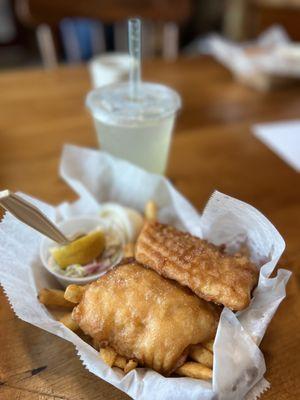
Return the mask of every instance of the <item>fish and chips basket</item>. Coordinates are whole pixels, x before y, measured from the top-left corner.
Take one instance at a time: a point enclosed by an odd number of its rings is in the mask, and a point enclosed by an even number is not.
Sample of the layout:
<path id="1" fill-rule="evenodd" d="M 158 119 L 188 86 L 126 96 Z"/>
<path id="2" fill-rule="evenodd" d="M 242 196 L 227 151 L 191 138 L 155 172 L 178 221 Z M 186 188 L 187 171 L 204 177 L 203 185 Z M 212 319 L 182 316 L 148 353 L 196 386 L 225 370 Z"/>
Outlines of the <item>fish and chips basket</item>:
<path id="1" fill-rule="evenodd" d="M 219 192 L 213 193 L 201 214 L 179 193 L 165 177 L 148 173 L 125 161 L 113 157 L 103 152 L 67 145 L 63 151 L 60 168 L 61 176 L 80 198 L 73 203 L 63 203 L 55 207 L 22 194 L 40 208 L 49 218 L 58 223 L 74 216 L 98 213 L 100 205 L 105 202 L 116 202 L 142 212 L 147 201 L 152 198 L 158 206 L 158 218 L 160 222 L 172 225 L 217 245 L 225 245 L 228 252 L 236 252 L 243 246 L 248 248 L 251 259 L 259 269 L 259 279 L 250 304 L 247 308 L 236 313 L 225 307 L 221 313 L 213 349 L 213 379 L 207 381 L 183 377 L 166 377 L 148 368 L 135 368 L 126 374 L 118 368 L 110 368 L 102 361 L 98 351 L 61 323 L 38 301 L 38 293 L 43 288 L 59 288 L 58 282 L 43 268 L 39 257 L 40 235 L 7 213 L 0 224 L 0 246 L 1 252 L 0 281 L 9 302 L 17 316 L 23 320 L 73 343 L 84 366 L 92 373 L 123 391 L 135 399 L 150 400 L 181 400 L 186 398 L 208 400 L 238 400 L 242 399 L 253 400 L 259 397 L 270 385 L 264 377 L 266 365 L 259 345 L 274 314 L 286 294 L 286 285 L 291 273 L 284 269 L 278 269 L 276 276 L 270 277 L 285 247 L 284 241 L 271 222 L 252 206 Z"/>

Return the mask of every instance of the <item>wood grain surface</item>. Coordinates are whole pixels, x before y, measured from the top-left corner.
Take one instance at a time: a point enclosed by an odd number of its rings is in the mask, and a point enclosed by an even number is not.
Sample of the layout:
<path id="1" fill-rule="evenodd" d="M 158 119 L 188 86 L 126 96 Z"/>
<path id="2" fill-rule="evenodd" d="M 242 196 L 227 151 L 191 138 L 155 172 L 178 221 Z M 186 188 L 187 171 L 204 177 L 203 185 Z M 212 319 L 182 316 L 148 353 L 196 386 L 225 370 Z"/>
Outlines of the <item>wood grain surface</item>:
<path id="1" fill-rule="evenodd" d="M 271 383 L 271 389 L 262 396 L 264 400 L 287 400 L 300 398 L 300 360 L 299 356 L 300 340 L 300 290 L 300 243 L 299 239 L 300 223 L 300 176 L 253 136 L 250 127 L 256 122 L 298 118 L 300 107 L 300 86 L 294 86 L 271 93 L 262 94 L 234 83 L 229 73 L 208 58 L 181 60 L 171 64 L 158 61 L 148 62 L 144 68 L 145 79 L 166 83 L 179 91 L 183 98 L 183 109 L 179 116 L 172 148 L 168 174 L 174 185 L 201 211 L 212 191 L 216 189 L 250 203 L 262 211 L 274 223 L 286 240 L 287 248 L 279 264 L 293 271 L 293 275 L 288 285 L 287 296 L 270 325 L 261 346 L 266 360 L 267 370 L 266 377 Z M 56 204 L 64 200 L 74 200 L 75 196 L 58 175 L 58 166 L 63 144 L 67 142 L 92 147 L 97 146 L 91 120 L 84 106 L 85 95 L 90 87 L 88 73 L 85 67 L 62 67 L 54 71 L 31 70 L 0 73 L 0 187 L 20 190 L 48 202 Z M 126 395 L 87 371 L 76 356 L 73 346 L 65 341 L 15 318 L 3 293 L 0 298 L 0 399 L 48 400 L 53 399 L 127 399 Z"/>

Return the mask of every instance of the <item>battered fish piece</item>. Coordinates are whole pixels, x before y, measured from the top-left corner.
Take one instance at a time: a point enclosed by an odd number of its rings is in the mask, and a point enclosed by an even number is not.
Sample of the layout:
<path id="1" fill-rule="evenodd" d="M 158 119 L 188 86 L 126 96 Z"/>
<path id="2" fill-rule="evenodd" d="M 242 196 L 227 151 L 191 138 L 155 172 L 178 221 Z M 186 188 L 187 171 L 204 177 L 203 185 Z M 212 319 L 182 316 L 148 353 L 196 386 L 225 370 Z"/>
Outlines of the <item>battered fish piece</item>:
<path id="1" fill-rule="evenodd" d="M 254 264 L 250 262 L 249 258 L 240 254 L 230 255 L 224 253 L 216 246 L 189 234 L 180 231 L 170 226 L 161 224 L 157 222 L 147 222 L 138 238 L 135 252 L 136 260 L 154 270 L 166 278 L 174 279 L 181 284 L 188 287 L 201 298 L 223 305 L 235 311 L 244 309 L 249 305 L 251 292 L 258 280 L 258 270 Z"/>
<path id="2" fill-rule="evenodd" d="M 73 311 L 72 317 L 84 332 L 100 343 L 100 347 L 110 346 L 119 354 L 129 359 L 136 359 L 139 364 L 153 369 L 165 375 L 169 374 L 184 363 L 187 355 L 189 345 L 199 343 L 211 339 L 216 332 L 218 317 L 215 306 L 200 299 L 189 290 L 181 287 L 175 282 L 165 279 L 155 272 L 133 262 L 115 268 L 87 287 L 79 304 Z"/>

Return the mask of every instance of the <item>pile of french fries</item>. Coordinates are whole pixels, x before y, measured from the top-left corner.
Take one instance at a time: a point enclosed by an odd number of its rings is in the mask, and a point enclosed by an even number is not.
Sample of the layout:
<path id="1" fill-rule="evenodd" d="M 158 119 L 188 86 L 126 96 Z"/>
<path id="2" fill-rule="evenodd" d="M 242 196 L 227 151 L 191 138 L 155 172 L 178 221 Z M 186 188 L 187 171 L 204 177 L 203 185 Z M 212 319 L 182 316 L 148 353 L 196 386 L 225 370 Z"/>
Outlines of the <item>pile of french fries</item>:
<path id="1" fill-rule="evenodd" d="M 64 309 L 66 312 L 59 319 L 66 327 L 75 332 L 80 332 L 79 326 L 72 318 L 72 314 L 71 310 L 80 302 L 85 291 L 86 287 L 72 284 L 67 287 L 65 291 L 54 289 L 42 289 L 39 293 L 38 300 L 47 307 Z M 187 361 L 181 366 L 174 371 L 174 374 L 180 376 L 206 380 L 212 379 L 213 359 L 213 347 L 214 339 L 205 343 L 190 346 Z M 138 362 L 133 359 L 128 359 L 118 354 L 112 347 L 99 348 L 99 344 L 94 341 L 92 344 L 98 351 L 103 361 L 110 367 L 117 367 L 121 369 L 126 373 L 138 367 Z M 153 200 L 147 202 L 145 209 L 145 219 L 149 221 L 155 221 L 157 218 L 157 205 Z M 129 258 L 134 257 L 135 243 L 127 243 L 123 249 L 123 258 Z"/>

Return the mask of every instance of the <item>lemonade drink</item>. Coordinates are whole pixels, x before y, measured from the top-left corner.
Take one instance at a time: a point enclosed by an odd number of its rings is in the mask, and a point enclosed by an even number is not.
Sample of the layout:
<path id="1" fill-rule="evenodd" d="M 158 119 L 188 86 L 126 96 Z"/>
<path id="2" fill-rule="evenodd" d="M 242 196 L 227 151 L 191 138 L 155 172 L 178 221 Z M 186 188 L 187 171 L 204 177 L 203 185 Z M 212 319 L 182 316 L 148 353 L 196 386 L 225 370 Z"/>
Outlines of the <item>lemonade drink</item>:
<path id="1" fill-rule="evenodd" d="M 97 136 L 102 149 L 116 156 L 127 160 L 155 173 L 163 174 L 165 171 L 176 114 L 181 105 L 181 99 L 175 91 L 166 86 L 152 83 L 142 82 L 139 88 L 138 98 L 131 98 L 129 83 L 121 83 L 110 85 L 94 90 L 88 94 L 86 102 L 93 116 Z"/>

